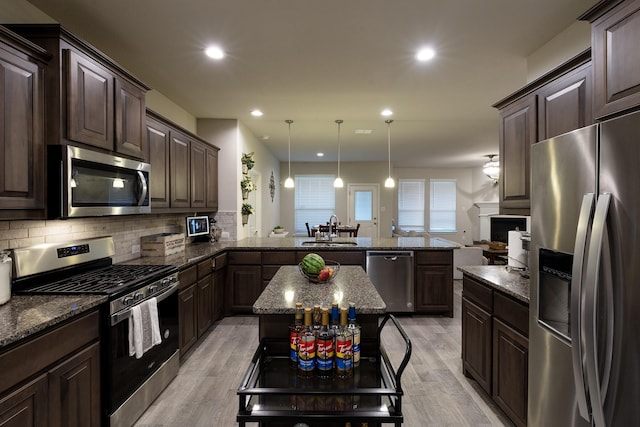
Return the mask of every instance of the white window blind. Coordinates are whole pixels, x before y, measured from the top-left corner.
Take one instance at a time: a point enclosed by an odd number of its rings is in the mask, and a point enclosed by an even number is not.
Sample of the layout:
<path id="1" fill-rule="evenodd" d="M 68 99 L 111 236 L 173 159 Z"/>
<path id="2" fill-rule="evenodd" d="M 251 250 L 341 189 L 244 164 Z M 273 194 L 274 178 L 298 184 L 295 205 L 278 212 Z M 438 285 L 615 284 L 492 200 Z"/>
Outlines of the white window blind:
<path id="1" fill-rule="evenodd" d="M 430 223 L 429 232 L 456 232 L 456 180 L 440 180 L 432 179 L 430 182 Z"/>
<path id="2" fill-rule="evenodd" d="M 424 231 L 425 213 L 425 180 L 416 180 L 400 179 L 398 189 L 398 227 L 402 230 L 407 230 Z"/>
<path id="3" fill-rule="evenodd" d="M 305 223 L 309 223 L 309 227 L 320 224 L 326 224 L 329 220 L 330 216 L 335 213 L 335 191 L 333 185 L 335 176 L 327 175 L 295 175 L 295 211 L 294 215 L 295 227 L 295 233 L 306 235 L 307 232 Z"/>

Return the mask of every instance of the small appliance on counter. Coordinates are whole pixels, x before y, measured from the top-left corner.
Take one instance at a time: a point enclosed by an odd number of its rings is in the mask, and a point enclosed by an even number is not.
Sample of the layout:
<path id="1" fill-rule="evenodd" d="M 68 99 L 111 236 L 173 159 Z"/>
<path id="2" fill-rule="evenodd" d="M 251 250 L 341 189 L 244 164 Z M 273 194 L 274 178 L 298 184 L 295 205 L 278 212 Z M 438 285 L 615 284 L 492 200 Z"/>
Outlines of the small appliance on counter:
<path id="1" fill-rule="evenodd" d="M 10 300 L 11 296 L 11 288 L 12 266 L 12 259 L 9 251 L 0 251 L 0 305 L 4 304 Z"/>

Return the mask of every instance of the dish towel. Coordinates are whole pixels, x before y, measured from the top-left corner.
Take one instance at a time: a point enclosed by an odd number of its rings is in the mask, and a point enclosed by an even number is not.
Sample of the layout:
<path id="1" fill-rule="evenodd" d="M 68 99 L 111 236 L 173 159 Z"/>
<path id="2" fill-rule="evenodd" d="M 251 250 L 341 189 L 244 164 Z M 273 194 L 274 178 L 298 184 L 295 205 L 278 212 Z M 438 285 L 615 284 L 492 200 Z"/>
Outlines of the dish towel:
<path id="1" fill-rule="evenodd" d="M 137 359 L 141 358 L 145 352 L 154 346 L 161 343 L 161 339 L 159 327 L 159 323 L 156 298 L 154 297 L 139 304 L 131 308 L 131 316 L 129 319 L 129 356 L 135 355 Z"/>

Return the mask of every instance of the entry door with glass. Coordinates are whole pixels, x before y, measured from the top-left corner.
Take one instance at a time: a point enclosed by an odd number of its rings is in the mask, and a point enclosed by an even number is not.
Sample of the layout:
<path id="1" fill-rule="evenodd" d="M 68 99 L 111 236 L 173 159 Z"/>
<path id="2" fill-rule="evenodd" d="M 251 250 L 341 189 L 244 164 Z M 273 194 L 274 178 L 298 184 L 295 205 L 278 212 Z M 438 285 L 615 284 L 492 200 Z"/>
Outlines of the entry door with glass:
<path id="1" fill-rule="evenodd" d="M 348 187 L 348 223 L 352 225 L 360 224 L 360 228 L 358 232 L 358 237 L 379 237 L 378 219 L 379 203 L 378 198 L 379 188 L 377 184 L 350 184 Z"/>

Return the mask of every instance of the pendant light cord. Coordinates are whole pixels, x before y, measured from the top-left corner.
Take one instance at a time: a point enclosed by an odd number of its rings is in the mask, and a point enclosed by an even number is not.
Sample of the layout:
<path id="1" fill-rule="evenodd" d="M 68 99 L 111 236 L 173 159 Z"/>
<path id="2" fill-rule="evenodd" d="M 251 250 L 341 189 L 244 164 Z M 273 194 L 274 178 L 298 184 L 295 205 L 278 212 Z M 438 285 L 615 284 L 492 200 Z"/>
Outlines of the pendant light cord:
<path id="1" fill-rule="evenodd" d="M 385 123 L 387 123 L 388 131 L 388 176 L 391 177 L 390 168 L 390 124 L 394 121 L 392 120 L 385 120 Z"/>
<path id="2" fill-rule="evenodd" d="M 343 120 L 336 120 L 335 122 L 337 123 L 338 127 L 338 164 L 337 172 L 338 179 L 340 176 L 340 164 L 341 144 L 341 140 L 340 129 L 341 125 L 343 122 Z"/>
<path id="3" fill-rule="evenodd" d="M 290 171 L 291 157 L 291 125 L 294 121 L 289 119 L 290 120 L 285 120 L 288 125 L 288 177 L 292 176 L 291 175 Z"/>

